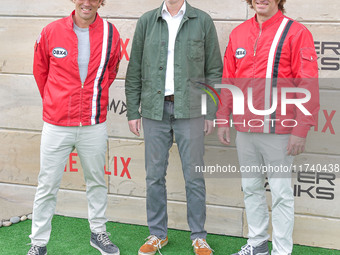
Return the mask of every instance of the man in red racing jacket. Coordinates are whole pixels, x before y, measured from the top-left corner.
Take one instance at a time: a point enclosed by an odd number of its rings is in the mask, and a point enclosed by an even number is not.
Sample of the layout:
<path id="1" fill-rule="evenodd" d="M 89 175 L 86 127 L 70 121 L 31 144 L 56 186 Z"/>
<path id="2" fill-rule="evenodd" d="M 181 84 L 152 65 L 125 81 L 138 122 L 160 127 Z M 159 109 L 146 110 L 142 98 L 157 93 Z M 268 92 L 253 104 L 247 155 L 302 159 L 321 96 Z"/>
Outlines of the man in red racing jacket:
<path id="1" fill-rule="evenodd" d="M 77 36 L 73 30 L 73 19 L 75 11 L 70 16 L 52 23 L 45 27 L 38 39 L 35 48 L 33 73 L 43 100 L 43 120 L 51 124 L 61 126 L 82 126 L 98 124 L 106 121 L 108 100 L 108 91 L 117 74 L 120 55 L 120 42 L 119 33 L 113 25 L 107 22 L 102 20 L 98 14 L 94 22 L 89 26 L 90 54 L 90 61 L 88 67 L 88 72 L 84 82 L 81 81 L 77 59 L 78 55 L 78 51 Z M 105 34 L 105 40 L 102 39 Z"/>
<path id="2" fill-rule="evenodd" d="M 294 221 L 294 199 L 291 184 L 291 172 L 285 173 L 285 169 L 290 169 L 294 156 L 303 152 L 308 131 L 310 127 L 316 125 L 316 115 L 319 109 L 319 97 L 317 57 L 312 36 L 305 26 L 283 15 L 285 0 L 247 0 L 248 4 L 256 11 L 256 15 L 235 28 L 230 35 L 229 41 L 224 58 L 224 66 L 221 99 L 215 122 L 218 126 L 218 137 L 222 144 L 229 145 L 230 141 L 230 126 L 234 126 L 237 131 L 236 143 L 242 178 L 242 185 L 248 225 L 248 241 L 238 254 L 259 254 L 264 255 L 269 253 L 267 242 L 269 236 L 267 232 L 269 221 L 269 217 L 265 194 L 265 171 L 268 178 L 272 196 L 273 255 L 284 255 L 291 254 L 293 245 L 292 236 Z M 278 168 L 279 172 L 269 171 Z M 233 113 L 233 119 L 228 118 Z"/>
<path id="3" fill-rule="evenodd" d="M 51 231 L 51 222 L 56 206 L 56 198 L 66 163 L 70 153 L 76 148 L 81 162 L 87 187 L 86 191 L 88 200 L 88 214 L 91 232 L 90 244 L 102 253 L 119 255 L 119 249 L 110 240 L 106 231 L 106 219 L 105 214 L 107 203 L 107 189 L 104 175 L 105 157 L 107 149 L 107 131 L 106 122 L 109 88 L 117 74 L 120 57 L 120 37 L 116 28 L 110 23 L 104 20 L 98 15 L 97 10 L 105 4 L 105 0 L 73 0 L 76 8 L 69 17 L 63 18 L 49 24 L 42 31 L 35 45 L 33 73 L 43 101 L 43 116 L 44 124 L 42 132 L 40 155 L 40 171 L 33 209 L 31 240 L 31 247 L 27 254 L 32 255 L 43 255 L 47 254 L 46 246 L 49 240 Z M 66 250 L 59 253 L 68 253 Z"/>

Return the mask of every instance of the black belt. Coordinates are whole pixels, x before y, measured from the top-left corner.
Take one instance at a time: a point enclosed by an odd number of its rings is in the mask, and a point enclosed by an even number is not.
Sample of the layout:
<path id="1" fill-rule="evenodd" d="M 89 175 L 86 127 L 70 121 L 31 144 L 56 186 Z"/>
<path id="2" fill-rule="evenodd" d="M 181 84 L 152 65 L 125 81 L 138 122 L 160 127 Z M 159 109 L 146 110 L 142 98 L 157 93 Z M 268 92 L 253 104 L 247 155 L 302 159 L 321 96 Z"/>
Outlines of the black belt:
<path id="1" fill-rule="evenodd" d="M 174 102 L 174 95 L 169 95 L 164 97 L 164 101 L 169 101 Z"/>

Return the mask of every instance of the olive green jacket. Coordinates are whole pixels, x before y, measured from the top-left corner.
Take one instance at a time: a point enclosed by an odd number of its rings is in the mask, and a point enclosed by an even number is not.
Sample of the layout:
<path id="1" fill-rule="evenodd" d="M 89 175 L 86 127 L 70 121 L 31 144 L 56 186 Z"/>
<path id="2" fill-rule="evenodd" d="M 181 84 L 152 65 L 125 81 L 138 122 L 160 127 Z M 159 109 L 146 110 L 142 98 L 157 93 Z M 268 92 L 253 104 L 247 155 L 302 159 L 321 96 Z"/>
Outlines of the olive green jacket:
<path id="1" fill-rule="evenodd" d="M 222 70 L 222 60 L 220 52 L 216 30 L 211 18 L 207 13 L 192 7 L 187 2 L 186 11 L 178 29 L 175 43 L 174 72 L 174 118 L 193 118 L 201 116 L 201 94 L 207 93 L 202 89 L 205 89 L 213 95 L 215 94 L 202 83 L 212 85 L 221 82 Z M 168 52 L 168 31 L 167 22 L 162 19 L 162 7 L 145 13 L 138 21 L 134 35 L 131 53 L 127 73 L 125 87 L 128 120 L 138 119 L 142 116 L 146 118 L 157 120 L 162 120 L 163 113 L 166 69 Z M 207 95 L 208 103 L 206 119 L 211 119 L 215 118 L 216 106 L 211 97 Z"/>

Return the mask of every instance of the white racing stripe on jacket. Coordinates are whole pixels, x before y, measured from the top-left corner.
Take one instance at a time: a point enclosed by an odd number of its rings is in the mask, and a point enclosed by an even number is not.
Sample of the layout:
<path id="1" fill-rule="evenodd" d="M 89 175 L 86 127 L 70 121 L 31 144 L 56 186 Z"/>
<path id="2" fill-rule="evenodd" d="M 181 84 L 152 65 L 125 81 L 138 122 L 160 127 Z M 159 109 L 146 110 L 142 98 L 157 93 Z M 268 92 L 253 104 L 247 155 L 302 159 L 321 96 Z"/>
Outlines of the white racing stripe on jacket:
<path id="1" fill-rule="evenodd" d="M 282 21 L 280 26 L 275 36 L 271 46 L 268 58 L 268 61 L 266 74 L 265 95 L 265 105 L 264 109 L 266 110 L 270 108 L 271 94 L 271 87 L 272 81 L 273 67 L 275 59 L 274 56 L 280 39 L 288 20 L 289 19 L 285 18 Z M 271 123 L 269 122 L 270 116 L 271 115 L 265 115 L 264 118 L 264 128 L 263 132 L 265 133 L 269 133 L 270 131 L 270 127 Z"/>
<path id="2" fill-rule="evenodd" d="M 98 87 L 98 82 L 102 74 L 106 58 L 107 47 L 108 35 L 108 25 L 107 21 L 103 20 L 103 42 L 101 58 L 100 65 L 98 69 L 96 77 L 94 83 L 93 91 L 92 104 L 91 124 L 92 125 L 96 124 L 96 120 L 95 120 L 97 111 L 97 107 Z"/>

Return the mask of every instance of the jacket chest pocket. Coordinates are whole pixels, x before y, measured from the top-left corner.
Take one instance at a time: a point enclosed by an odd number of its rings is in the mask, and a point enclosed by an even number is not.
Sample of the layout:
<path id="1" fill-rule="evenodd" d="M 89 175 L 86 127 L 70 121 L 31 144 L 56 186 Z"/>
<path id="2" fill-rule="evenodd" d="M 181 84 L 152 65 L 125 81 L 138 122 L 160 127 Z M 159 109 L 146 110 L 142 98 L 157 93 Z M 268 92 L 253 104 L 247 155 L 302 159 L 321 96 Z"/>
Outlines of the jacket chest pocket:
<path id="1" fill-rule="evenodd" d="M 202 40 L 188 40 L 187 51 L 187 55 L 190 60 L 195 61 L 203 61 L 204 59 L 204 41 Z"/>

